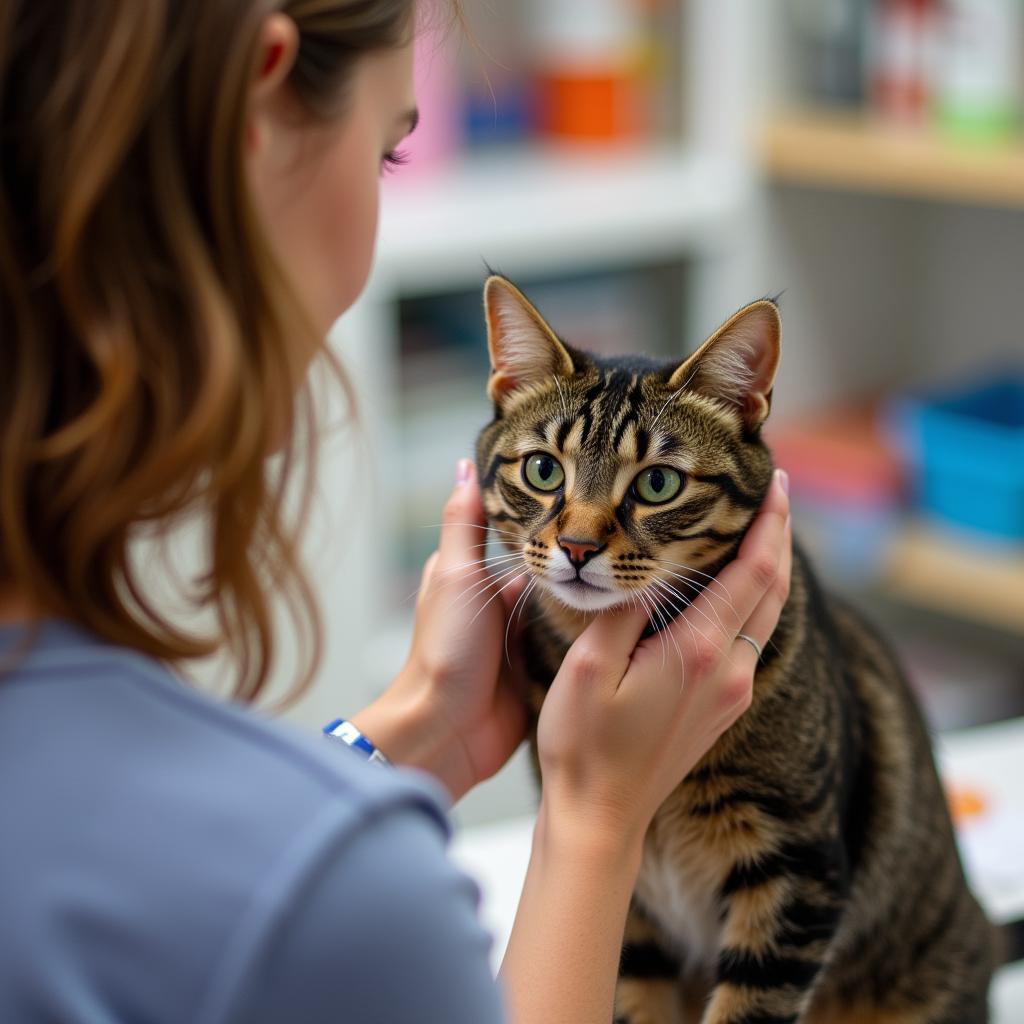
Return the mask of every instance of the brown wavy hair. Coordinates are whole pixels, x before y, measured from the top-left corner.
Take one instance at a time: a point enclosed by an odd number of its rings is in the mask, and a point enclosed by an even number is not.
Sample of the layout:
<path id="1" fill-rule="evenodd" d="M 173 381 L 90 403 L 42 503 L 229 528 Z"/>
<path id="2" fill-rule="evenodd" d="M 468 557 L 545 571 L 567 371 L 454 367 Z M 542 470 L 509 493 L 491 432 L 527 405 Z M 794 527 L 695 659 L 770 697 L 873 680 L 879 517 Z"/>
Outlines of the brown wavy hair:
<path id="1" fill-rule="evenodd" d="M 301 514 L 289 525 L 283 506 L 302 440 L 316 437 L 306 380 L 310 358 L 328 354 L 262 234 L 245 182 L 243 132 L 264 19 L 277 10 L 294 20 L 301 41 L 289 81 L 313 120 L 340 116 L 353 67 L 362 54 L 403 44 L 413 29 L 412 0 L 0 0 L 0 581 L 28 598 L 37 615 L 70 618 L 112 642 L 175 664 L 228 647 L 238 668 L 234 697 L 251 701 L 265 685 L 275 652 L 270 592 L 284 596 L 293 620 L 304 627 L 308 655 L 293 696 L 312 678 L 319 659 L 321 631 L 316 604 L 296 554 Z M 216 626 L 203 636 L 175 624 L 142 582 L 133 550 L 140 531 L 165 535 L 171 524 L 194 512 L 205 523 L 203 576 L 186 589 L 190 606 L 215 616 Z M 279 459 L 266 458 L 280 443 L 281 424 L 292 425 Z"/>

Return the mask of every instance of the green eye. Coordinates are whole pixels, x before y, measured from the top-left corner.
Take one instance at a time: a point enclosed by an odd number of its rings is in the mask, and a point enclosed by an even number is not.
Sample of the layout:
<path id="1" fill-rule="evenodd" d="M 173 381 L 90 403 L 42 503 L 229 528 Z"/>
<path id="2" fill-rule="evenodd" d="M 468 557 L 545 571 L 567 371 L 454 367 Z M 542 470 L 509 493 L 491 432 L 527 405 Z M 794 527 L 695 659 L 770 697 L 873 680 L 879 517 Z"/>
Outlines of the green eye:
<path id="1" fill-rule="evenodd" d="M 551 456 L 545 453 L 538 452 L 530 455 L 524 460 L 523 471 L 526 482 L 535 489 L 546 492 L 551 492 L 556 490 L 563 484 L 565 477 L 563 469 L 559 462 Z"/>
<path id="2" fill-rule="evenodd" d="M 663 504 L 675 497 L 681 489 L 683 483 L 681 474 L 675 470 L 665 466 L 656 466 L 644 470 L 636 478 L 633 485 L 633 490 L 636 497 L 647 504 Z"/>

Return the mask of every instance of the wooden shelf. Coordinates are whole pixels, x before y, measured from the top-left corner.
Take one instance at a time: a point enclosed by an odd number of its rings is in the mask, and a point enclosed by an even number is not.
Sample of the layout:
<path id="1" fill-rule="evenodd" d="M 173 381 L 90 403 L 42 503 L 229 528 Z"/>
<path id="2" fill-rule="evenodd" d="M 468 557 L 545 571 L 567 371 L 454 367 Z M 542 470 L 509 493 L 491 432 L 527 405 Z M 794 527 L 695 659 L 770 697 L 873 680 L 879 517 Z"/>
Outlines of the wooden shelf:
<path id="1" fill-rule="evenodd" d="M 1024 636 L 1024 549 L 1008 547 L 1004 549 L 973 546 L 926 526 L 912 526 L 893 544 L 884 574 L 883 585 L 887 592 L 900 599 L 962 618 L 997 627 Z"/>
<path id="2" fill-rule="evenodd" d="M 871 193 L 1024 209 L 1024 141 L 1002 145 L 959 145 L 929 132 L 894 128 L 861 113 L 791 112 L 770 119 L 761 132 L 758 144 L 761 166 L 770 179 L 782 182 Z"/>

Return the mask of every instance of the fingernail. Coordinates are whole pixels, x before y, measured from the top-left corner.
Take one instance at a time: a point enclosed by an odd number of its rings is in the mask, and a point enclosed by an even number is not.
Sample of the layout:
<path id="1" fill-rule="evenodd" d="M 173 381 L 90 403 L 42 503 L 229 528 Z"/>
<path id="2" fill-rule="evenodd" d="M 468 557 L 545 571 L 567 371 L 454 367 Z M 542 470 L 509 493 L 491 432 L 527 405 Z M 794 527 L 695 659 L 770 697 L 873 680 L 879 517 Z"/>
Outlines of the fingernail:
<path id="1" fill-rule="evenodd" d="M 468 459 L 460 459 L 457 465 L 456 480 L 456 484 L 460 486 L 466 484 L 470 478 L 472 470 L 472 462 Z"/>
<path id="2" fill-rule="evenodd" d="M 787 472 L 782 469 L 778 469 L 776 472 L 777 477 L 782 488 L 785 494 L 788 496 L 790 491 L 789 478 Z"/>

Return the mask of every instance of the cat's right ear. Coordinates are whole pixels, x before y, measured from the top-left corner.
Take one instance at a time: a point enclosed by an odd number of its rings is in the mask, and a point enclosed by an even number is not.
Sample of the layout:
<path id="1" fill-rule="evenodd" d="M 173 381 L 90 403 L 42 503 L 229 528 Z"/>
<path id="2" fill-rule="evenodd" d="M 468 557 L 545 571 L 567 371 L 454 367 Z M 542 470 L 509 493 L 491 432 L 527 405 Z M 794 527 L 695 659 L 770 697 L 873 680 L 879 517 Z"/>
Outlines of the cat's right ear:
<path id="1" fill-rule="evenodd" d="M 505 278 L 495 275 L 486 280 L 484 298 L 492 372 L 488 384 L 488 394 L 495 403 L 500 404 L 514 391 L 531 384 L 544 382 L 554 376 L 572 376 L 574 368 L 571 356 L 540 314 L 524 295 Z"/>

